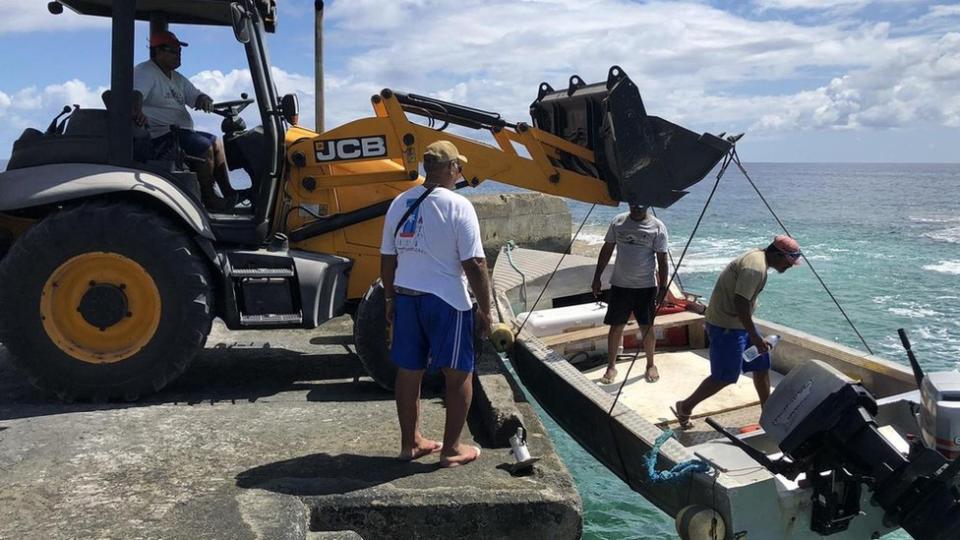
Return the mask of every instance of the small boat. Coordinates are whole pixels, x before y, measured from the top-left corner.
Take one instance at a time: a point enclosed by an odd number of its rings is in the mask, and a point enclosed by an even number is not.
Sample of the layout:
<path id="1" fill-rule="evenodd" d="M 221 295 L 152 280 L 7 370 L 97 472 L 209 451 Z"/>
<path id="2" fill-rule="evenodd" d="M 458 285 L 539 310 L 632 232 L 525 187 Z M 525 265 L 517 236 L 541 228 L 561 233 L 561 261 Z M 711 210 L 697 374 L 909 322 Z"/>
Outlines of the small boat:
<path id="1" fill-rule="evenodd" d="M 508 357 L 524 385 L 566 432 L 625 483 L 675 519 L 681 538 L 751 539 L 876 538 L 901 527 L 916 538 L 946 539 L 960 537 L 960 506 L 956 484 L 960 461 L 949 461 L 960 442 L 960 406 L 960 372 L 922 375 L 892 361 L 780 325 L 759 320 L 760 333 L 782 337 L 772 353 L 772 394 L 762 410 L 748 374 L 698 407 L 693 428 L 664 435 L 679 424 L 669 407 L 687 395 L 710 373 L 702 315 L 687 311 L 657 315 L 659 383 L 645 383 L 642 362 L 629 374 L 622 363 L 614 384 L 599 384 L 606 362 L 606 329 L 596 316 L 598 306 L 588 293 L 596 262 L 591 258 L 515 248 L 506 256 L 499 256 L 493 274 L 495 305 L 501 319 L 517 334 Z M 695 462 L 708 471 L 687 473 L 670 481 L 647 466 L 652 449 L 657 472 Z M 673 289 L 670 296 L 691 300 L 680 289 Z M 635 357 L 628 344 L 622 362 Z M 537 306 L 525 305 L 541 295 Z"/>

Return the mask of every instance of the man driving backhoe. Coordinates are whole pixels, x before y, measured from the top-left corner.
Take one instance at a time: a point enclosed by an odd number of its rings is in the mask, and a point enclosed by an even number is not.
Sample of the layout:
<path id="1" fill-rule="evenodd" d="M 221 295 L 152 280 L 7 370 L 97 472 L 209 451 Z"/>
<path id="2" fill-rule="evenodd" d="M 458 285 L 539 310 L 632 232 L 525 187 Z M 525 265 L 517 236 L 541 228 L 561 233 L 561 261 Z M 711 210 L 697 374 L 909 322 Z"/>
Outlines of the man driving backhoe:
<path id="1" fill-rule="evenodd" d="M 181 65 L 181 50 L 188 44 L 180 41 L 172 32 L 162 31 L 151 34 L 149 42 L 150 59 L 134 66 L 134 90 L 139 91 L 143 97 L 141 112 L 137 114 L 136 123 L 147 126 L 152 142 L 154 157 L 167 156 L 173 147 L 175 138 L 184 153 L 203 161 L 199 163 L 188 163 L 197 175 L 203 203 L 207 208 L 216 211 L 230 209 L 236 205 L 240 193 L 230 185 L 222 141 L 212 134 L 194 130 L 193 120 L 186 108 L 188 102 L 194 109 L 210 112 L 213 106 L 213 99 L 199 90 L 188 79 L 175 70 Z M 214 190 L 214 181 L 219 187 L 223 197 L 217 196 Z"/>

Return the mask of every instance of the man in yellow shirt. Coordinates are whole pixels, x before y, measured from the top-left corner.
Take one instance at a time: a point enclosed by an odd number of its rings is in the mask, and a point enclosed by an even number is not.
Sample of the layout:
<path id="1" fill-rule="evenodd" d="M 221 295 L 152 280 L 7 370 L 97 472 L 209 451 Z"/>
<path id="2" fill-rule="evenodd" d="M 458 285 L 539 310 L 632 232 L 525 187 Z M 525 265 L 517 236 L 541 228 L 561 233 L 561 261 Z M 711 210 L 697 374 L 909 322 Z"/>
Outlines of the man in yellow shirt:
<path id="1" fill-rule="evenodd" d="M 800 263 L 801 254 L 798 242 L 789 236 L 779 235 L 764 249 L 754 249 L 742 255 L 730 263 L 721 273 L 714 288 L 706 312 L 706 324 L 710 343 L 709 350 L 711 373 L 689 397 L 676 403 L 674 412 L 684 430 L 690 427 L 689 419 L 697 405 L 718 392 L 728 385 L 736 382 L 742 372 L 752 371 L 754 383 L 762 406 L 770 394 L 769 370 L 770 362 L 767 345 L 757 330 L 752 318 L 758 296 L 765 286 L 768 268 L 774 268 L 779 274 Z M 748 364 L 742 361 L 743 350 L 754 344 L 762 355 Z"/>

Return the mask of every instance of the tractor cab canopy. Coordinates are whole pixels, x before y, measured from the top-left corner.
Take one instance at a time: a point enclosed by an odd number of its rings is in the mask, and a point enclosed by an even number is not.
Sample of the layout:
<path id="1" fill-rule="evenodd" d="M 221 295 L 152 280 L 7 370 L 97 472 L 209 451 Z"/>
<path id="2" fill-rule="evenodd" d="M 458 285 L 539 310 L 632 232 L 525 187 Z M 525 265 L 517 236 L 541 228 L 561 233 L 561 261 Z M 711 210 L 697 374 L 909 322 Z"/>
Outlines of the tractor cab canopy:
<path id="1" fill-rule="evenodd" d="M 242 244 L 252 244 L 263 240 L 269 229 L 270 210 L 275 199 L 283 166 L 284 138 L 283 110 L 269 66 L 264 33 L 274 31 L 276 23 L 276 0 L 59 0 L 48 3 L 48 11 L 57 16 L 65 7 L 82 15 L 111 17 L 112 21 L 111 89 L 103 95 L 106 109 L 74 109 L 66 122 L 55 119 L 46 132 L 29 128 L 14 144 L 8 169 L 23 168 L 53 163 L 95 163 L 159 173 L 188 193 L 195 189 L 196 177 L 184 165 L 176 148 L 169 154 L 176 157 L 158 157 L 152 152 L 150 135 L 132 120 L 139 93 L 133 91 L 133 76 L 136 20 L 149 21 L 151 32 L 166 30 L 169 23 L 229 27 L 244 51 L 255 96 L 242 95 L 240 100 L 215 104 L 214 111 L 224 117 L 222 138 L 231 169 L 244 168 L 254 185 L 251 193 L 252 215 L 228 219 L 220 226 L 217 218 L 210 217 L 219 238 Z M 259 110 L 260 126 L 248 130 L 239 115 L 241 110 L 255 102 Z M 72 111 L 66 106 L 62 115 Z"/>
<path id="2" fill-rule="evenodd" d="M 135 0 L 134 19 L 147 21 L 156 20 L 159 14 L 165 17 L 167 23 L 230 26 L 232 25 L 231 5 L 234 0 Z M 68 7 L 79 14 L 112 17 L 114 4 L 129 3 L 130 0 L 123 2 L 114 2 L 114 0 L 60 0 L 51 4 L 59 3 Z M 256 0 L 255 5 L 260 14 L 267 32 L 274 32 L 276 25 L 276 0 Z"/>

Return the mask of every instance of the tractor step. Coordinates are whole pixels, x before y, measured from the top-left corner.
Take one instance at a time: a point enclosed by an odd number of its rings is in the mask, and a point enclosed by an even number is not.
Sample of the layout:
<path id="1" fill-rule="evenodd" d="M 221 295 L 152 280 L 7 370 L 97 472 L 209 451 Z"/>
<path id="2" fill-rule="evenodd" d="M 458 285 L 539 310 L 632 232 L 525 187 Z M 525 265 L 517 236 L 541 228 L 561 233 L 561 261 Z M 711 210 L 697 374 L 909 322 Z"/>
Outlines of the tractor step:
<path id="1" fill-rule="evenodd" d="M 225 315 L 224 319 L 230 328 L 258 328 L 301 327 L 304 321 L 302 310 L 297 270 L 293 259 L 286 250 L 239 250 L 223 252 L 224 272 L 226 279 L 224 283 Z"/>
<path id="2" fill-rule="evenodd" d="M 240 315 L 240 323 L 241 327 L 264 327 L 283 326 L 300 325 L 302 322 L 302 315 L 298 313 L 293 313 L 289 314 Z"/>
<path id="3" fill-rule="evenodd" d="M 293 268 L 233 268 L 231 271 L 231 275 L 235 278 L 262 277 L 295 277 L 295 272 Z"/>

